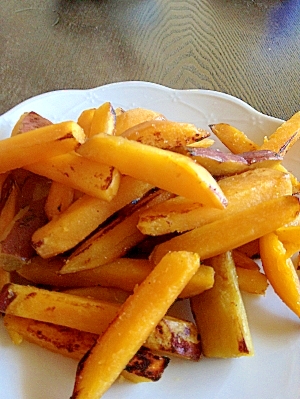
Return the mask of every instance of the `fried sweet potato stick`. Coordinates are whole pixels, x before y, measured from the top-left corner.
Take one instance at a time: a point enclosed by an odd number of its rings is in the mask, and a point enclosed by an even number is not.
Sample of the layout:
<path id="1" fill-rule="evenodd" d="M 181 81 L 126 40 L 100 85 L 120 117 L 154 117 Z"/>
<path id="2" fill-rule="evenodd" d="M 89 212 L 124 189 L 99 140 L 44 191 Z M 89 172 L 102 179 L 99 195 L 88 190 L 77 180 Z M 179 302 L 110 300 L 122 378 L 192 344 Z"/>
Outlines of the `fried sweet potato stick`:
<path id="1" fill-rule="evenodd" d="M 169 151 L 143 144 L 117 136 L 113 136 L 101 134 L 92 137 L 83 145 L 78 149 L 78 153 L 83 156 L 95 161 L 116 167 L 121 173 L 149 183 L 160 188 L 210 206 L 222 209 L 227 206 L 227 201 L 216 181 L 204 168 L 196 164 L 186 156 Z"/>
<path id="2" fill-rule="evenodd" d="M 195 254 L 184 252 L 177 252 L 166 255 L 146 279 L 126 301 L 117 316 L 87 355 L 80 361 L 77 371 L 75 384 L 72 396 L 73 399 L 98 399 L 104 394 L 118 377 L 128 362 L 142 345 L 153 329 L 158 323 L 195 272 L 199 266 L 199 257 Z"/>

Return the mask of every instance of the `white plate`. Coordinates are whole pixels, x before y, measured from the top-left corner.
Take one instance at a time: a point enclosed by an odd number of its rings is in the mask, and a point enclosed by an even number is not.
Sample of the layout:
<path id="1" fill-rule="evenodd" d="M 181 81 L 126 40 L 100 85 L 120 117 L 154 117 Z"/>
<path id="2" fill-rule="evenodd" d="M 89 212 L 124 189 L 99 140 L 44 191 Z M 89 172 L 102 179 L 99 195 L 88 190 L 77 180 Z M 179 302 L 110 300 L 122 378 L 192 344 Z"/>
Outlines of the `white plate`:
<path id="1" fill-rule="evenodd" d="M 152 399 L 183 399 L 187 397 L 201 399 L 300 399 L 300 323 L 298 318 L 282 304 L 269 287 L 266 297 L 244 296 L 256 353 L 254 357 L 228 360 L 204 359 L 197 363 L 189 362 L 173 359 L 160 382 L 147 384 L 116 383 L 105 395 L 105 399 L 131 399 L 135 398 Z M 115 107 L 120 106 L 126 109 L 140 106 L 159 111 L 174 120 L 192 122 L 205 129 L 210 124 L 220 122 L 228 122 L 243 130 L 258 142 L 262 142 L 264 136 L 272 133 L 281 122 L 277 119 L 262 115 L 240 100 L 224 94 L 211 91 L 197 90 L 175 90 L 144 82 L 126 82 L 113 84 L 90 90 L 70 90 L 47 93 L 25 101 L 0 117 L 0 139 L 9 136 L 12 127 L 23 112 L 34 111 L 53 121 L 59 121 L 77 118 L 83 109 L 96 106 L 106 101 L 111 101 Z M 12 345 L 1 322 L 0 330 L 0 399 L 56 399 L 69 398 L 72 392 L 76 366 L 76 362 L 48 352 L 25 342 L 19 348 Z M 300 145 L 296 145 L 289 154 L 286 165 L 299 176 L 299 166 L 296 155 Z"/>

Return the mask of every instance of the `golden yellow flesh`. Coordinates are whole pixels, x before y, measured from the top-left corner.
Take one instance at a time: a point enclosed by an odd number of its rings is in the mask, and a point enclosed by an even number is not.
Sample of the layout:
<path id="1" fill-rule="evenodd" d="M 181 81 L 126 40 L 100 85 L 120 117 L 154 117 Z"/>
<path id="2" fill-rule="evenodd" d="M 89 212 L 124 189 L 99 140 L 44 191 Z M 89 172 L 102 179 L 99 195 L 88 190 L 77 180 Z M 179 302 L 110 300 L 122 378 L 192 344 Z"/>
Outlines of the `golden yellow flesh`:
<path id="1" fill-rule="evenodd" d="M 139 180 L 145 181 L 158 187 L 176 194 L 184 196 L 194 201 L 206 204 L 210 206 L 222 209 L 226 206 L 227 200 L 213 177 L 202 167 L 194 162 L 186 156 L 143 144 L 123 138 L 119 136 L 111 136 L 103 134 L 99 134 L 92 137 L 83 145 L 78 149 L 78 153 L 83 156 L 95 161 L 116 167 L 122 174 L 129 175 Z"/>

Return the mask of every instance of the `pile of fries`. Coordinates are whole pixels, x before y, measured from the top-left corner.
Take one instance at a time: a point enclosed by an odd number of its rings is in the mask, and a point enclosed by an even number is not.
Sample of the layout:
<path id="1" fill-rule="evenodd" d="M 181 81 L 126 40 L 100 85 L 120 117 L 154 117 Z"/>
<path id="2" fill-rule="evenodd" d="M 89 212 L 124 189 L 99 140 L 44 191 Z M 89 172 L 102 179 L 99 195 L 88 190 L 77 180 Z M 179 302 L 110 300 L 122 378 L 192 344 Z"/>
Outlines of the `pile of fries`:
<path id="1" fill-rule="evenodd" d="M 47 349 L 78 360 L 72 399 L 96 399 L 101 397 L 120 375 L 134 382 L 158 381 L 173 355 L 188 361 L 198 361 L 203 357 L 228 358 L 253 355 L 254 351 L 241 291 L 263 296 L 269 284 L 288 307 L 300 318 L 299 260 L 294 258 L 300 249 L 299 184 L 297 178 L 283 167 L 284 156 L 300 136 L 300 111 L 284 123 L 261 144 L 255 143 L 234 126 L 222 123 L 211 125 L 205 131 L 192 124 L 169 121 L 164 115 L 142 108 L 126 110 L 115 108 L 108 101 L 98 108 L 84 110 L 76 121 L 68 121 L 55 124 L 33 112 L 22 114 L 14 127 L 10 138 L 0 141 L 0 308 L 6 329 L 15 345 L 27 340 Z M 194 319 L 189 321 L 171 316 L 168 312 L 173 303 L 183 299 L 189 303 Z M 210 130 L 227 147 L 228 151 L 216 150 Z"/>

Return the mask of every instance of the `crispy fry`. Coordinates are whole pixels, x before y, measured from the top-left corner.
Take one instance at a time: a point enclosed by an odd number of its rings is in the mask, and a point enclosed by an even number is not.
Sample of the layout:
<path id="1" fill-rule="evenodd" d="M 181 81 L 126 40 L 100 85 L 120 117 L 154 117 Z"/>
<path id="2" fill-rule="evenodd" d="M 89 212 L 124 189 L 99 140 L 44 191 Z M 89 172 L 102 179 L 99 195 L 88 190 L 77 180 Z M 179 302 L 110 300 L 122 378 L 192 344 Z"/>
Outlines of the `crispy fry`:
<path id="1" fill-rule="evenodd" d="M 300 111 L 292 116 L 289 120 L 285 121 L 282 125 L 277 128 L 275 132 L 271 134 L 268 138 L 266 137 L 263 144 L 261 145 L 260 149 L 267 149 L 276 152 L 282 156 L 284 156 L 288 151 L 295 143 L 299 139 L 300 133 Z"/>
<path id="2" fill-rule="evenodd" d="M 39 162 L 51 157 L 66 153 L 75 149 L 84 142 L 85 138 L 84 132 L 79 125 L 74 122 L 61 122 L 63 123 L 54 124 L 36 129 L 28 132 L 5 139 L 0 141 L 0 157 L 1 161 L 0 168 L 0 173 L 23 167 L 34 162 Z"/>
<path id="3" fill-rule="evenodd" d="M 32 237 L 32 242 L 38 254 L 43 257 L 51 257 L 64 252 L 74 247 L 90 234 L 102 223 L 106 220 L 113 214 L 137 198 L 141 197 L 152 188 L 152 185 L 134 179 L 128 176 L 124 176 L 121 180 L 118 192 L 110 202 L 86 195 L 83 196 L 76 201 L 64 212 L 57 218 L 51 221 L 39 229 L 35 231 Z"/>
<path id="4" fill-rule="evenodd" d="M 206 357 L 218 357 L 225 358 L 229 357 L 250 356 L 254 354 L 253 346 L 246 313 L 241 295 L 238 286 L 238 279 L 234 263 L 230 251 L 210 259 L 216 274 L 216 280 L 213 288 L 198 296 L 192 298 L 191 303 L 192 309 L 200 334 L 203 352 Z"/>
<path id="5" fill-rule="evenodd" d="M 143 180 L 163 189 L 179 195 L 182 195 L 197 202 L 203 203 L 217 208 L 222 209 L 227 205 L 227 200 L 216 182 L 210 174 L 203 168 L 195 163 L 187 157 L 180 154 L 139 143 L 119 136 L 111 136 L 102 134 L 98 134 L 90 139 L 77 150 L 79 154 L 92 160 L 114 166 L 123 174 L 129 175 L 138 179 Z"/>
<path id="6" fill-rule="evenodd" d="M 5 286 L 0 294 L 0 312 L 10 315 L 33 320 L 45 323 L 49 323 L 93 334 L 101 335 L 112 321 L 121 308 L 121 303 L 105 301 L 37 288 L 30 286 L 24 286 L 12 283 Z M 200 356 L 200 345 L 197 336 L 197 331 L 193 323 L 169 316 L 164 316 L 158 323 L 156 329 L 154 324 L 149 334 L 149 338 L 143 344 L 150 349 L 176 355 L 183 358 L 191 360 L 198 360 Z M 84 341 L 87 336 L 83 336 Z"/>
<path id="7" fill-rule="evenodd" d="M 211 130 L 230 151 L 234 154 L 238 154 L 244 152 L 258 150 L 259 146 L 251 140 L 249 138 L 246 134 L 229 124 L 223 123 L 216 124 L 210 125 Z"/>
<path id="8" fill-rule="evenodd" d="M 160 190 L 155 190 L 148 193 L 139 201 L 133 204 L 129 205 L 127 209 L 123 209 L 110 223 L 106 224 L 102 227 L 93 235 L 75 250 L 67 260 L 60 272 L 62 274 L 76 272 L 81 270 L 90 269 L 105 264 L 125 255 L 128 250 L 143 240 L 144 236 L 138 229 L 137 226 L 139 215 L 144 209 L 170 198 L 170 193 Z"/>
<path id="9" fill-rule="evenodd" d="M 10 315 L 5 315 L 4 320 L 4 324 L 10 335 L 14 343 L 20 344 L 20 340 L 26 339 L 29 342 L 33 343 L 53 352 L 58 353 L 64 356 L 79 360 L 88 352 L 97 340 L 98 335 L 52 324 Z M 161 377 L 163 372 L 169 363 L 169 359 L 165 356 L 154 355 L 149 349 L 142 346 L 129 362 L 121 374 L 124 377 L 134 382 L 141 382 L 158 381 Z"/>
<path id="10" fill-rule="evenodd" d="M 91 161 L 83 157 L 78 156 L 76 153 L 71 153 L 64 154 L 54 157 L 45 159 L 42 161 L 25 166 L 25 169 L 29 170 L 34 173 L 44 176 L 95 197 L 109 201 L 115 196 L 118 190 L 121 178 L 120 174 L 115 168 L 102 164 Z"/>
<path id="11" fill-rule="evenodd" d="M 141 214 L 138 223 L 138 227 L 144 234 L 153 235 L 160 235 L 175 232 L 184 232 L 225 217 L 232 213 L 237 212 L 264 201 L 284 195 L 292 195 L 292 186 L 289 174 L 270 169 L 261 169 L 259 170 L 248 171 L 238 175 L 225 178 L 219 181 L 219 185 L 228 200 L 228 205 L 225 210 L 221 210 L 204 206 L 193 202 L 181 197 L 176 197 L 155 206 Z"/>
<path id="12" fill-rule="evenodd" d="M 224 218 L 205 225 L 183 234 L 157 246 L 151 254 L 151 260 L 156 264 L 168 252 L 175 249 L 180 250 L 185 250 L 198 253 L 202 260 L 206 259 L 236 248 L 248 242 L 258 238 L 273 231 L 277 228 L 294 219 L 299 212 L 299 202 L 297 198 L 292 196 L 286 196 L 260 203 L 243 211 L 232 214 Z M 226 232 L 226 241 L 224 238 L 224 232 Z"/>
<path id="13" fill-rule="evenodd" d="M 114 287 L 132 293 L 137 285 L 139 285 L 148 275 L 152 270 L 154 266 L 151 262 L 145 259 L 139 259 L 121 258 L 117 260 L 95 268 L 67 274 L 60 274 L 59 272 L 65 261 L 61 258 L 57 257 L 47 260 L 35 256 L 30 262 L 18 270 L 18 274 L 34 284 L 41 284 L 61 288 L 90 287 L 100 285 L 104 287 Z M 188 298 L 212 287 L 214 282 L 214 270 L 209 266 L 201 265 L 198 270 L 187 285 L 179 295 L 180 298 Z"/>
<path id="14" fill-rule="evenodd" d="M 150 120 L 152 121 L 147 121 L 134 126 L 128 129 L 122 133 L 122 137 L 149 145 L 164 149 L 168 149 L 171 150 L 177 147 L 183 147 L 189 144 L 197 142 L 209 136 L 208 132 L 202 129 L 198 129 L 195 125 L 187 123 L 182 123 L 163 120 Z"/>
<path id="15" fill-rule="evenodd" d="M 47 199 L 45 206 L 45 211 L 47 216 L 49 220 L 55 219 L 70 206 L 73 201 L 74 197 L 74 189 L 70 187 L 54 181 L 51 184 L 50 190 Z"/>

